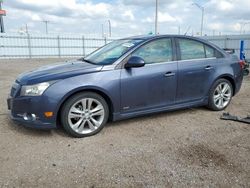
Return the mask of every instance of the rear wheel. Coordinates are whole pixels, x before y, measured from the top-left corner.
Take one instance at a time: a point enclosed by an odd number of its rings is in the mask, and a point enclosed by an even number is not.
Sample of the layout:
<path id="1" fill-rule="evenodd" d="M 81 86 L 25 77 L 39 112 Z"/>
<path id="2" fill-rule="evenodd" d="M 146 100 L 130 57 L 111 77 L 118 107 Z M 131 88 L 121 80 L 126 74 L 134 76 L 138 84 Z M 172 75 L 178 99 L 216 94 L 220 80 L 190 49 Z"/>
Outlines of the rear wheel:
<path id="1" fill-rule="evenodd" d="M 107 104 L 105 100 L 99 95 L 95 93 L 89 92 L 84 92 L 75 95 L 68 99 L 63 106 L 61 113 L 61 121 L 64 128 L 71 136 L 78 137 L 84 137 L 93 135 L 99 132 L 103 128 L 107 121 L 109 116 L 109 109 Z"/>
<path id="2" fill-rule="evenodd" d="M 227 80 L 225 79 L 218 79 L 213 85 L 211 89 L 210 88 L 209 99 L 208 107 L 213 110 L 218 111 L 225 109 L 230 103 L 232 98 L 233 92 L 232 84 Z"/>

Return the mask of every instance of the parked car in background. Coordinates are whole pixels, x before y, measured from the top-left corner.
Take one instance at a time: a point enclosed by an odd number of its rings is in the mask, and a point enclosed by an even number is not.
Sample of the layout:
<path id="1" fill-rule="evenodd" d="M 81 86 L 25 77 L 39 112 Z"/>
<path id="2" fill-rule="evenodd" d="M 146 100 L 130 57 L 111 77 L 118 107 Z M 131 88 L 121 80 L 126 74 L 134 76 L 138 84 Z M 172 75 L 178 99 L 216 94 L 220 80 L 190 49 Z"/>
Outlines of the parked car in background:
<path id="1" fill-rule="evenodd" d="M 237 57 L 229 54 L 211 43 L 201 39 L 187 36 L 171 35 L 145 36 L 131 37 L 114 41 L 97 50 L 86 57 L 78 60 L 43 67 L 33 71 L 22 74 L 18 77 L 12 87 L 8 103 L 12 119 L 29 127 L 48 129 L 55 128 L 61 124 L 68 133 L 75 137 L 81 137 L 93 135 L 99 132 L 109 120 L 114 121 L 157 112 L 204 105 L 211 109 L 216 111 L 225 109 L 229 104 L 233 96 L 240 90 L 243 76 L 242 65 Z"/>

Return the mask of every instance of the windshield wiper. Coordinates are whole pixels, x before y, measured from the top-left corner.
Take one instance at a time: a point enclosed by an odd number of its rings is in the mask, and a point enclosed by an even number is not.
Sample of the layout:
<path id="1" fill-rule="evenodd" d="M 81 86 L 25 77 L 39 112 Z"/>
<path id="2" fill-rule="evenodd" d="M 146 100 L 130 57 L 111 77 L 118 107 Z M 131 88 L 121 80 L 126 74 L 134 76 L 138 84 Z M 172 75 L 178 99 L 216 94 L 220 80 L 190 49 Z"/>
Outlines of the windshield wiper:
<path id="1" fill-rule="evenodd" d="M 84 61 L 91 64 L 95 64 L 95 63 L 91 61 L 84 58 L 79 59 L 82 61 Z"/>

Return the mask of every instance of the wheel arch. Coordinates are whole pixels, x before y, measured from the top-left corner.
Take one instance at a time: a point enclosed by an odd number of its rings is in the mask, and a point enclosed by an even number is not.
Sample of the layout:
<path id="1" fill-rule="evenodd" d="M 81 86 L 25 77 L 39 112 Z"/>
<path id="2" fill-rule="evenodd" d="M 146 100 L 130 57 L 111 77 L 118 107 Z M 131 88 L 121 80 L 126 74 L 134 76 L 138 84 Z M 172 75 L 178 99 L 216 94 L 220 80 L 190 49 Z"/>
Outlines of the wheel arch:
<path id="1" fill-rule="evenodd" d="M 236 86 L 235 81 L 232 75 L 227 74 L 223 74 L 225 75 L 222 75 L 216 78 L 211 87 L 212 87 L 215 82 L 219 79 L 224 79 L 228 80 L 231 84 L 233 88 L 233 97 L 235 94 Z"/>
<path id="2" fill-rule="evenodd" d="M 62 108 L 64 104 L 68 99 L 74 95 L 75 95 L 82 92 L 92 92 L 98 94 L 103 97 L 106 102 L 107 102 L 109 109 L 109 120 L 113 119 L 112 118 L 112 113 L 114 109 L 113 103 L 110 96 L 104 91 L 102 89 L 93 87 L 88 87 L 86 88 L 78 88 L 65 95 L 62 99 L 60 103 L 57 108 L 56 113 L 56 118 L 57 122 L 60 122 L 60 117 Z"/>

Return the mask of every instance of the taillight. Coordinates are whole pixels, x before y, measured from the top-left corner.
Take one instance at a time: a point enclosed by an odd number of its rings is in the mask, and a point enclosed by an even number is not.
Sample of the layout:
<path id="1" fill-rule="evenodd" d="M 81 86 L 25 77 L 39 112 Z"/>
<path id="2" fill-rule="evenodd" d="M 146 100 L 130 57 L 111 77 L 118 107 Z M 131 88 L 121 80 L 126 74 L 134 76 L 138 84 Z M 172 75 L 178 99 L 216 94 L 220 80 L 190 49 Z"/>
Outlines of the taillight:
<path id="1" fill-rule="evenodd" d="M 240 60 L 239 62 L 241 69 L 244 69 L 245 63 L 243 60 Z"/>

